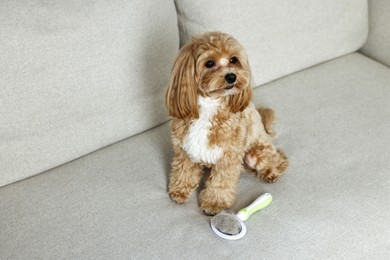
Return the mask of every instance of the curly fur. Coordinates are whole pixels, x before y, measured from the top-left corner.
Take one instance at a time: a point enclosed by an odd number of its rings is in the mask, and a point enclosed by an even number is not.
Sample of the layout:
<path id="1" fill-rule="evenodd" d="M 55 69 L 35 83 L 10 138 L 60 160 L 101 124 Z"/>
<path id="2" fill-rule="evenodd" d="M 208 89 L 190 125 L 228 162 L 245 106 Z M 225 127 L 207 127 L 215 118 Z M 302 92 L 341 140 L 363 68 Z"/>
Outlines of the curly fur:
<path id="1" fill-rule="evenodd" d="M 288 166 L 288 160 L 284 153 L 270 142 L 274 134 L 271 128 L 274 118 L 274 112 L 268 108 L 256 108 L 251 101 L 253 83 L 247 57 L 241 45 L 232 36 L 219 32 L 211 32 L 193 37 L 191 42 L 183 47 L 179 52 L 172 70 L 170 82 L 166 95 L 166 104 L 172 119 L 171 124 L 172 140 L 174 154 L 169 182 L 169 194 L 172 200 L 178 203 L 185 203 L 202 178 L 204 168 L 210 169 L 210 174 L 206 180 L 205 187 L 199 194 L 199 204 L 206 214 L 215 214 L 224 209 L 231 207 L 235 200 L 237 186 L 240 174 L 246 166 L 256 176 L 269 182 L 275 182 Z M 234 74 L 234 80 L 228 78 L 228 74 Z"/>

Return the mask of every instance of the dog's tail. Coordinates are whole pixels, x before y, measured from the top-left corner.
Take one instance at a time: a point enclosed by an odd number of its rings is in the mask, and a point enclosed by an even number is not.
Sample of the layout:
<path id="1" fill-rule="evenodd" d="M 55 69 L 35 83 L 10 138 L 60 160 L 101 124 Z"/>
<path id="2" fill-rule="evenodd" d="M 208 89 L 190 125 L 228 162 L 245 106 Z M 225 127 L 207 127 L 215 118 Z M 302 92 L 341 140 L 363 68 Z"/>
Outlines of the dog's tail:
<path id="1" fill-rule="evenodd" d="M 273 110 L 269 108 L 263 107 L 256 107 L 257 110 L 261 116 L 262 122 L 265 130 L 267 134 L 268 134 L 272 137 L 274 137 L 276 133 L 274 131 L 272 128 L 272 125 L 275 119 L 275 114 Z"/>

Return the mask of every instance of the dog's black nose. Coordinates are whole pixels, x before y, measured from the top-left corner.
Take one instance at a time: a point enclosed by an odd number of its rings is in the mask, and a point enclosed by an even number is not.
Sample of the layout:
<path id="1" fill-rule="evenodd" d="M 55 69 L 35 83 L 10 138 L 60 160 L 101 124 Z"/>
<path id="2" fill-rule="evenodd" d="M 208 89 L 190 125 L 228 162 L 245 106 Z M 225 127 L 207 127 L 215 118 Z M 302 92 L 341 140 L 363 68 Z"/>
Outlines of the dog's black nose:
<path id="1" fill-rule="evenodd" d="M 225 79 L 229 84 L 230 82 L 230 84 L 235 82 L 236 80 L 236 75 L 232 73 L 229 73 L 225 75 Z"/>

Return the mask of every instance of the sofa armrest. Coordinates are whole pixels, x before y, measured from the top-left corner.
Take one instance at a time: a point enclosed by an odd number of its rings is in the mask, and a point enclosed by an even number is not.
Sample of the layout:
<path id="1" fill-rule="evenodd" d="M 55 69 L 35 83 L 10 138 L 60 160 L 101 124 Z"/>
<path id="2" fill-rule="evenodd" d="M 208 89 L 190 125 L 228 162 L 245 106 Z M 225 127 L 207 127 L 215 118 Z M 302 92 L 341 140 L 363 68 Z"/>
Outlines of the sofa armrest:
<path id="1" fill-rule="evenodd" d="M 368 38 L 366 43 L 361 50 L 362 53 L 390 67 L 390 25 L 390 1 L 386 0 L 368 0 L 369 18 L 369 33 Z"/>

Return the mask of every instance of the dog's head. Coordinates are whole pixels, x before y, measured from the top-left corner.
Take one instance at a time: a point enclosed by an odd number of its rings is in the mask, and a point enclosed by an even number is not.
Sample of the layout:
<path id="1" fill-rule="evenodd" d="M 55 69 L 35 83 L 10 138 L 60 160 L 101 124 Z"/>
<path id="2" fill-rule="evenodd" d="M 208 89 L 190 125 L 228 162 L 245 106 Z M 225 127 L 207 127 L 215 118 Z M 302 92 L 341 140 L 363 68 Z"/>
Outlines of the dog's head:
<path id="1" fill-rule="evenodd" d="M 219 98 L 224 97 L 228 98 L 228 104 L 231 112 L 235 113 L 244 110 L 248 105 L 252 97 L 252 93 L 251 88 L 252 82 L 250 70 L 246 53 L 242 47 L 232 36 L 218 32 L 211 32 L 200 35 L 194 36 L 191 42 L 181 48 L 176 59 L 171 75 L 169 86 L 166 95 L 166 104 L 168 108 L 170 116 L 183 119 L 199 118 L 197 99 L 199 95 L 204 97 Z"/>

